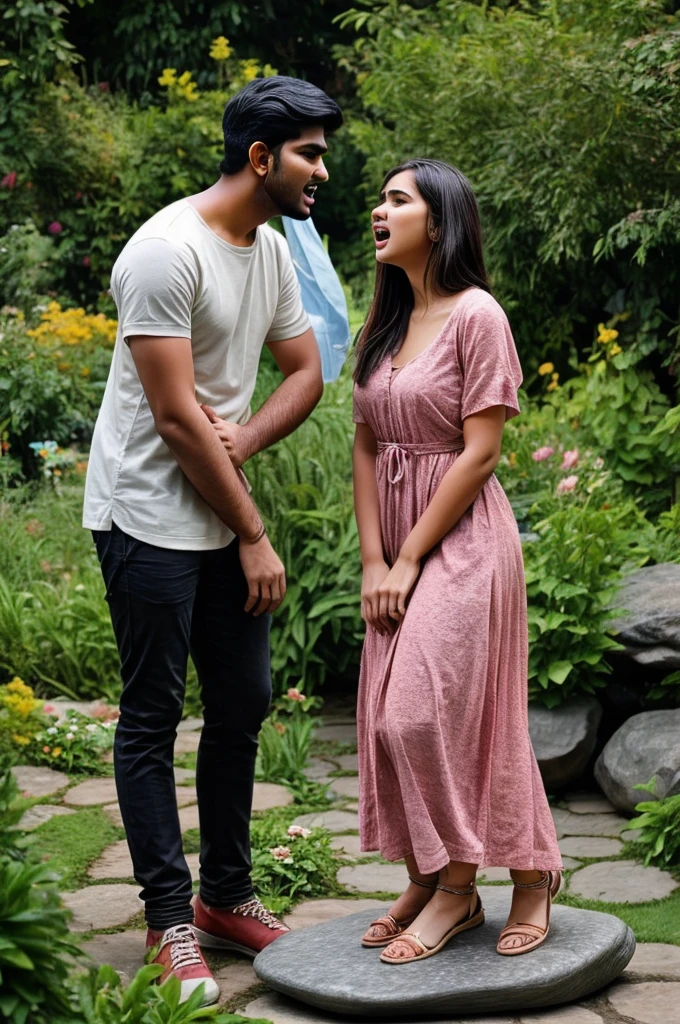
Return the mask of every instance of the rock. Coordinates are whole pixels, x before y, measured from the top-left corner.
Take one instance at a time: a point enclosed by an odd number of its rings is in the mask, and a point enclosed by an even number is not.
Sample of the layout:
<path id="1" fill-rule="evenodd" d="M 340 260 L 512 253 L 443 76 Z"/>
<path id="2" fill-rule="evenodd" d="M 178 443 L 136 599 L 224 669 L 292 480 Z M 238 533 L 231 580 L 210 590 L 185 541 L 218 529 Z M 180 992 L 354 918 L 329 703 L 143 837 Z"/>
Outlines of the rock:
<path id="1" fill-rule="evenodd" d="M 348 856 L 353 858 L 366 857 L 376 857 L 380 855 L 376 852 L 361 852 L 360 836 L 356 835 L 341 835 L 333 838 L 331 842 L 331 847 L 338 851 L 343 851 Z"/>
<path id="2" fill-rule="evenodd" d="M 309 900 L 299 904 L 283 919 L 289 928 L 296 930 L 331 920 L 335 920 L 367 909 L 376 910 L 376 916 L 379 916 L 385 904 L 380 900 L 372 899 L 327 899 Z"/>
<path id="3" fill-rule="evenodd" d="M 241 961 L 227 964 L 213 971 L 213 975 L 220 988 L 219 1005 L 230 1004 L 236 998 L 240 996 L 254 986 L 259 984 L 251 963 L 241 960 Z M 211 954 L 206 950 L 208 962 Z"/>
<path id="4" fill-rule="evenodd" d="M 339 755 L 333 759 L 342 771 L 351 771 L 358 772 L 358 754 L 348 754 L 346 755 Z"/>
<path id="5" fill-rule="evenodd" d="M 641 712 L 628 719 L 610 739 L 595 764 L 595 777 L 613 805 L 622 811 L 631 813 L 639 802 L 656 799 L 653 795 L 634 789 L 635 784 L 646 784 L 656 777 L 657 783 L 656 796 L 660 798 L 680 793 L 680 709 Z M 680 617 L 678 623 L 680 636 Z"/>
<path id="6" fill-rule="evenodd" d="M 661 943 L 642 943 L 637 945 L 634 956 L 627 968 L 626 973 L 672 977 L 680 980 L 680 946 Z"/>
<path id="7" fill-rule="evenodd" d="M 614 812 L 614 807 L 601 795 L 586 793 L 578 793 L 576 794 L 566 794 L 565 799 L 567 809 L 573 813 L 581 814 L 610 813 Z"/>
<path id="8" fill-rule="evenodd" d="M 617 1012 L 627 1018 L 631 1018 L 641 1024 L 669 1024 L 677 1020 L 678 1008 L 680 1001 L 680 982 L 645 982 L 633 985 L 625 984 L 617 985 L 607 993 L 608 1000 Z"/>
<path id="9" fill-rule="evenodd" d="M 622 851 L 623 845 L 619 840 L 605 837 L 575 836 L 570 836 L 559 840 L 560 851 L 564 854 L 579 858 L 604 858 L 618 856 Z"/>
<path id="10" fill-rule="evenodd" d="M 15 766 L 11 771 L 22 794 L 28 797 L 39 798 L 52 795 L 69 785 L 70 780 L 66 774 L 46 767 L 22 766 Z"/>
<path id="11" fill-rule="evenodd" d="M 622 832 L 630 823 L 625 819 L 613 814 L 600 814 L 580 815 L 571 813 L 560 808 L 551 808 L 552 816 L 559 834 L 559 839 L 566 835 L 587 836 L 599 836 L 618 837 Z"/>
<path id="12" fill-rule="evenodd" d="M 331 781 L 330 772 L 336 770 L 335 764 L 322 758 L 312 757 L 309 761 L 306 768 L 303 770 L 303 774 L 310 780 L 322 783 L 326 783 Z"/>
<path id="13" fill-rule="evenodd" d="M 578 779 L 584 771 L 595 747 L 598 727 L 602 714 L 602 707 L 593 697 L 581 697 L 552 709 L 533 704 L 529 708 L 529 727 L 532 744 L 545 786 L 550 791 L 562 788 Z"/>
<path id="14" fill-rule="evenodd" d="M 98 935 L 82 944 L 83 951 L 98 965 L 110 964 L 115 970 L 123 975 L 126 982 L 132 979 L 137 972 L 143 965 L 143 961 L 145 946 L 145 931 L 139 930 L 129 930 L 118 933 Z"/>
<path id="15" fill-rule="evenodd" d="M 200 743 L 201 733 L 194 731 L 184 731 L 177 734 L 174 746 L 174 756 L 178 757 L 188 753 L 193 753 L 197 752 Z"/>
<path id="16" fill-rule="evenodd" d="M 404 864 L 388 864 L 372 862 L 364 864 L 343 867 L 338 871 L 337 878 L 339 883 L 353 891 L 399 893 L 406 889 L 408 882 L 407 872 Z"/>
<path id="17" fill-rule="evenodd" d="M 114 825 L 120 828 L 124 828 L 123 824 L 122 817 L 118 803 L 117 802 L 105 806 L 102 808 L 104 812 Z"/>
<path id="18" fill-rule="evenodd" d="M 289 806 L 294 800 L 293 794 L 284 786 L 274 783 L 260 782 L 256 782 L 254 787 L 252 811 L 262 811 L 277 807 Z"/>
<path id="19" fill-rule="evenodd" d="M 180 809 L 179 815 L 182 831 L 192 828 L 198 828 L 198 809 L 196 805 L 197 796 L 194 787 L 186 786 L 180 786 L 175 789 L 177 805 Z M 103 810 L 111 820 L 113 824 L 120 828 L 124 828 L 122 816 L 118 802 L 103 806 Z"/>
<path id="20" fill-rule="evenodd" d="M 64 802 L 69 805 L 82 807 L 87 806 L 108 804 L 117 800 L 117 793 L 115 779 L 108 777 L 90 779 L 70 789 L 64 798 Z"/>
<path id="21" fill-rule="evenodd" d="M 616 608 L 624 609 L 626 613 L 613 623 L 620 642 L 625 645 L 626 653 L 638 663 L 657 667 L 669 671 L 680 666 L 680 566 L 669 562 L 641 568 L 626 577 L 615 601 Z"/>
<path id="22" fill-rule="evenodd" d="M 179 786 L 189 782 L 194 782 L 196 773 L 195 770 L 174 767 L 174 773 L 175 783 Z"/>
<path id="23" fill-rule="evenodd" d="M 120 840 L 107 848 L 96 862 L 91 865 L 88 871 L 88 876 L 95 880 L 133 878 L 133 868 L 128 846 L 127 840 Z M 198 870 L 199 864 L 198 853 L 185 856 L 194 881 L 198 880 Z"/>
<path id="24" fill-rule="evenodd" d="M 336 810 L 313 812 L 298 816 L 293 823 L 308 828 L 320 827 L 336 833 L 353 830 L 358 832 L 358 817 L 354 812 Z"/>
<path id="25" fill-rule="evenodd" d="M 123 884 L 103 884 L 90 886 L 74 892 L 64 893 L 61 898 L 65 906 L 74 913 L 69 926 L 72 931 L 102 930 L 126 924 L 144 908 L 138 894 L 140 889 L 137 885 Z"/>
<path id="26" fill-rule="evenodd" d="M 315 728 L 314 733 L 314 739 L 319 741 L 343 743 L 347 742 L 352 743 L 357 743 L 357 734 L 356 723 L 352 724 L 334 724 L 322 725 Z"/>
<path id="27" fill-rule="evenodd" d="M 46 701 L 46 704 L 52 709 L 49 713 L 59 720 L 63 719 L 69 712 L 74 711 L 89 716 L 94 708 L 104 705 L 104 701 L 80 701 L 60 699 Z"/>
<path id="28" fill-rule="evenodd" d="M 342 798 L 358 799 L 359 795 L 359 780 L 357 776 L 338 777 L 332 781 L 331 792 Z"/>
<path id="29" fill-rule="evenodd" d="M 175 789 L 177 805 L 180 808 L 197 802 L 197 794 L 195 786 L 189 785 L 187 786 L 179 786 Z"/>
<path id="30" fill-rule="evenodd" d="M 573 873 L 569 885 L 569 893 L 587 899 L 617 903 L 641 903 L 665 898 L 677 888 L 679 883 L 674 880 L 671 875 L 655 867 L 645 867 L 633 861 L 605 861 L 589 865 Z"/>
<path id="31" fill-rule="evenodd" d="M 179 811 L 180 828 L 182 833 L 192 829 L 198 829 L 200 826 L 199 819 L 198 806 L 194 804 L 189 806 L 182 807 Z"/>
<path id="32" fill-rule="evenodd" d="M 541 1012 L 521 1016 L 518 1024 L 603 1024 L 603 1018 L 597 1013 L 584 1007 L 571 1005 L 557 1008 L 546 1013 Z"/>
<path id="33" fill-rule="evenodd" d="M 563 867 L 564 871 L 572 869 L 579 868 L 582 866 L 580 861 L 569 856 L 563 855 L 562 857 Z"/>
<path id="34" fill-rule="evenodd" d="M 58 805 L 39 804 L 28 809 L 24 814 L 19 822 L 18 827 L 25 831 L 33 830 L 48 821 L 53 817 L 62 815 L 75 814 L 75 810 Z"/>
<path id="35" fill-rule="evenodd" d="M 197 731 L 203 729 L 204 722 L 202 718 L 194 717 L 189 717 L 181 721 L 177 728 L 177 733 Z"/>
<path id="36" fill-rule="evenodd" d="M 264 1019 L 274 1024 L 332 1024 L 336 1021 L 340 1024 L 340 1019 L 329 1015 L 324 1012 L 305 1005 L 274 992 L 269 992 L 250 1003 L 240 1013 L 248 1018 Z M 426 1024 L 515 1024 L 516 1019 L 508 1016 L 478 1017 L 471 1019 L 462 1019 L 457 1013 L 454 1018 L 448 1014 L 445 1021 L 440 1017 L 427 1019 Z M 358 1017 L 351 1017 L 351 1024 L 375 1024 L 375 1017 L 362 1015 Z M 419 1015 L 418 1018 L 409 1017 L 405 1024 L 425 1024 Z M 540 1016 L 534 1024 L 541 1024 Z"/>
<path id="37" fill-rule="evenodd" d="M 375 909 L 284 935 L 260 953 L 253 964 L 259 978 L 277 991 L 326 1011 L 394 1021 L 400 1015 L 422 1020 L 428 1015 L 450 1015 L 455 1022 L 470 1013 L 502 1014 L 517 1017 L 510 1011 L 522 1011 L 577 1000 L 615 980 L 631 959 L 635 943 L 631 930 L 617 917 L 557 905 L 553 907 L 550 936 L 545 944 L 531 956 L 511 958 L 499 957 L 495 950 L 496 937 L 506 921 L 510 896 L 504 887 L 483 887 L 480 891 L 488 921 L 484 927 L 461 933 L 435 957 L 392 970 L 379 962 L 380 950 L 363 950 L 357 940 L 376 915 Z"/>

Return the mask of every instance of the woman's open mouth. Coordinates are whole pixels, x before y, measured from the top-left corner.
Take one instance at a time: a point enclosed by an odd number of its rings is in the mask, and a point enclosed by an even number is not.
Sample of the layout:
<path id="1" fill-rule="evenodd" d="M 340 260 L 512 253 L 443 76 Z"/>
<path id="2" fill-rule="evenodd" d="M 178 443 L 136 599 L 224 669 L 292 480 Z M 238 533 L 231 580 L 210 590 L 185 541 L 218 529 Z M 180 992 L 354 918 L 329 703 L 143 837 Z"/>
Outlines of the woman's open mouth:
<path id="1" fill-rule="evenodd" d="M 384 248 L 389 240 L 390 234 L 389 230 L 383 226 L 374 226 L 374 231 L 375 245 L 377 250 Z"/>
<path id="2" fill-rule="evenodd" d="M 315 199 L 315 195 L 318 185 L 309 183 L 303 190 L 303 195 L 308 206 L 314 205 Z"/>

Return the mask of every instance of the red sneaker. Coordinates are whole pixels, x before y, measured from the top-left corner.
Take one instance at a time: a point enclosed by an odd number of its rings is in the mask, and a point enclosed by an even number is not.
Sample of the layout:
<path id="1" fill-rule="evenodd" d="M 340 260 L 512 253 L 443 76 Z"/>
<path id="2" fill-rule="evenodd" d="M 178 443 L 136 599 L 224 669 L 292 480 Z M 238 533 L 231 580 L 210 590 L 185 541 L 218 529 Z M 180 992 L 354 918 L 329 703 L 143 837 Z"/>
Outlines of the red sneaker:
<path id="1" fill-rule="evenodd" d="M 227 909 L 207 908 L 198 896 L 194 902 L 195 920 L 195 934 L 198 942 L 203 948 L 238 951 L 253 957 L 273 941 L 290 930 L 268 911 L 256 896 L 237 907 Z"/>
<path id="2" fill-rule="evenodd" d="M 164 970 L 157 980 L 160 985 L 172 975 L 179 977 L 181 984 L 181 1002 L 185 1002 L 199 985 L 204 984 L 203 1007 L 216 1003 L 219 997 L 219 988 L 201 953 L 193 927 L 189 924 L 180 924 L 162 932 L 149 929 L 147 933 L 145 963 L 157 963 L 163 965 Z"/>

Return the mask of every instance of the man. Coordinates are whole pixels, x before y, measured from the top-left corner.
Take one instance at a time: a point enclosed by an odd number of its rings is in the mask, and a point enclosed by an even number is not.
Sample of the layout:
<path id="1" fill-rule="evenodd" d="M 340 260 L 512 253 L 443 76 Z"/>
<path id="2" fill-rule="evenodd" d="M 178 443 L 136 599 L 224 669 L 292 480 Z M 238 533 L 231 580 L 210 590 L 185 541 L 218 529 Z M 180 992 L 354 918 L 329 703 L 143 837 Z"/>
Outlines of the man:
<path id="1" fill-rule="evenodd" d="M 284 239 L 264 222 L 278 214 L 308 219 L 317 185 L 325 180 L 326 133 L 343 123 L 339 108 L 325 93 L 304 81 L 275 77 L 251 82 L 226 105 L 223 121 L 225 152 L 220 179 L 204 192 L 176 202 L 153 216 L 128 242 L 112 271 L 112 292 L 119 312 L 119 330 L 108 383 L 94 434 L 86 485 L 84 526 L 93 530 L 120 655 L 123 687 L 114 753 L 118 796 L 137 881 L 141 884 L 148 928 L 146 957 L 181 979 L 183 1000 L 203 982 L 205 1003 L 217 1001 L 219 993 L 198 945 L 255 954 L 286 930 L 255 897 L 250 878 L 249 828 L 258 733 L 270 703 L 269 622 L 285 595 L 285 569 L 273 549 L 239 467 L 254 454 L 293 431 L 310 413 L 322 394 L 320 361 Z M 196 666 L 205 712 L 196 775 L 201 836 L 200 893 L 192 906 L 191 877 L 183 854 L 173 775 L 173 747 L 182 711 L 188 654 Z M 249 407 L 263 343 L 268 345 L 285 379 L 251 419 Z"/>

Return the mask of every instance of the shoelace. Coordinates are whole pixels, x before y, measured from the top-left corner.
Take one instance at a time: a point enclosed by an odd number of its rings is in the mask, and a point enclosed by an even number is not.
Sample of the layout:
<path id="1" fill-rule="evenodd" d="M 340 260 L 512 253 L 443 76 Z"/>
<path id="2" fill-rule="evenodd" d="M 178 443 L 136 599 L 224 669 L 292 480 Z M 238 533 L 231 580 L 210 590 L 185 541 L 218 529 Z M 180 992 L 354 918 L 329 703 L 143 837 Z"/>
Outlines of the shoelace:
<path id="1" fill-rule="evenodd" d="M 232 913 L 239 914 L 245 917 L 252 917 L 272 929 L 276 929 L 286 931 L 288 930 L 261 902 L 257 897 L 232 909 Z"/>
<path id="2" fill-rule="evenodd" d="M 165 932 L 161 948 L 170 943 L 170 953 L 172 970 L 176 971 L 182 968 L 203 964 L 193 928 L 188 924 L 182 924 L 169 929 Z"/>

